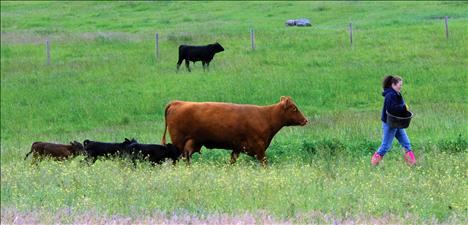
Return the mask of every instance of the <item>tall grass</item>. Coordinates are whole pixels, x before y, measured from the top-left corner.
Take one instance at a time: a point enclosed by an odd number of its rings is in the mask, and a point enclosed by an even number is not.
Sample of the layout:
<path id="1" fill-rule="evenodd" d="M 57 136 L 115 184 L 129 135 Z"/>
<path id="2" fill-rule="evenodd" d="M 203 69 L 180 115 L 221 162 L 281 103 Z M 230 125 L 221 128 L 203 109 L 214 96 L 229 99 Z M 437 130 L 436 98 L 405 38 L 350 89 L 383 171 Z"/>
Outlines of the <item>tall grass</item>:
<path id="1" fill-rule="evenodd" d="M 463 157 L 442 153 L 442 155 L 428 154 L 421 155 L 419 165 L 414 168 L 408 168 L 400 157 L 391 154 L 383 167 L 371 168 L 367 156 L 352 160 L 343 156 L 334 156 L 332 160 L 326 157 L 301 163 L 293 162 L 272 165 L 267 169 L 259 169 L 255 162 L 243 159 L 238 164 L 230 166 L 223 162 L 200 157 L 198 161 L 189 167 L 182 164 L 174 167 L 168 163 L 154 168 L 146 164 L 140 164 L 135 170 L 125 162 L 99 161 L 91 167 L 83 167 L 78 160 L 64 163 L 44 162 L 37 167 L 25 166 L 22 161 L 2 169 L 2 201 L 8 205 L 13 204 L 19 211 L 32 211 L 39 209 L 54 212 L 69 208 L 75 214 L 85 213 L 91 209 L 101 215 L 130 215 L 137 213 L 144 215 L 153 209 L 157 209 L 167 213 L 186 211 L 193 215 L 204 216 L 214 213 L 223 213 L 238 215 L 264 210 L 279 218 L 293 217 L 300 213 L 318 211 L 341 218 L 360 215 L 384 216 L 386 214 L 402 216 L 406 214 L 417 215 L 421 222 L 433 218 L 446 219 L 452 215 L 464 215 L 466 208 L 465 181 L 460 182 L 467 169 Z M 450 166 L 444 161 L 439 161 L 439 156 L 451 161 Z"/>

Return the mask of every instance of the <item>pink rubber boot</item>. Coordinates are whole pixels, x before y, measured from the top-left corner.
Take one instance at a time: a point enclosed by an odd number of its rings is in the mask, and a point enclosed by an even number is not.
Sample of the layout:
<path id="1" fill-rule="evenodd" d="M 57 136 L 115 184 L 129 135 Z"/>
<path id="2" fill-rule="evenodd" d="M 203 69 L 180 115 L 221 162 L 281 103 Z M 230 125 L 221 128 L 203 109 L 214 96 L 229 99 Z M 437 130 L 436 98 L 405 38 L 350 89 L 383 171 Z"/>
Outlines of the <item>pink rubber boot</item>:
<path id="1" fill-rule="evenodd" d="M 405 153 L 404 158 L 406 162 L 409 166 L 412 166 L 416 164 L 416 160 L 413 152 L 411 151 L 409 151 Z"/>
<path id="2" fill-rule="evenodd" d="M 373 166 L 377 166 L 379 163 L 383 158 L 381 155 L 376 152 L 375 152 L 371 159 L 371 163 Z"/>

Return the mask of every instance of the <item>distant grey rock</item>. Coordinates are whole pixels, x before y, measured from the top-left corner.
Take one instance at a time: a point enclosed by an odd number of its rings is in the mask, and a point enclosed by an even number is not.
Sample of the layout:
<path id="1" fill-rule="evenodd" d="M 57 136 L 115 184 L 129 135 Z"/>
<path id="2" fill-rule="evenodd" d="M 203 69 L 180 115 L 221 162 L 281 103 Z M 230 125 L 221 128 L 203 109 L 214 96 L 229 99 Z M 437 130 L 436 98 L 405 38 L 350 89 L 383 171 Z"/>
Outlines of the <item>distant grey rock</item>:
<path id="1" fill-rule="evenodd" d="M 303 18 L 299 19 L 293 19 L 287 20 L 285 24 L 287 25 L 285 26 L 311 26 L 311 24 L 310 20 Z"/>

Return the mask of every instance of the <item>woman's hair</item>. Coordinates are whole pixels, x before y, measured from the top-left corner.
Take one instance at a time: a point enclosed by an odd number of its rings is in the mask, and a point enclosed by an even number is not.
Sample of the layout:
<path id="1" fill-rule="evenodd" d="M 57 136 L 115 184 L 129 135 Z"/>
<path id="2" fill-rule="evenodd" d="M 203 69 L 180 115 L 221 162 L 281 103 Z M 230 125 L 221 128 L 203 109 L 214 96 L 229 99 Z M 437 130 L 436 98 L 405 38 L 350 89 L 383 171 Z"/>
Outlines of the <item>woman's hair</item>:
<path id="1" fill-rule="evenodd" d="M 389 76 L 385 76 L 382 83 L 383 89 L 389 88 L 393 85 L 391 84 L 396 84 L 401 81 L 402 81 L 402 78 L 398 76 L 388 75 Z"/>

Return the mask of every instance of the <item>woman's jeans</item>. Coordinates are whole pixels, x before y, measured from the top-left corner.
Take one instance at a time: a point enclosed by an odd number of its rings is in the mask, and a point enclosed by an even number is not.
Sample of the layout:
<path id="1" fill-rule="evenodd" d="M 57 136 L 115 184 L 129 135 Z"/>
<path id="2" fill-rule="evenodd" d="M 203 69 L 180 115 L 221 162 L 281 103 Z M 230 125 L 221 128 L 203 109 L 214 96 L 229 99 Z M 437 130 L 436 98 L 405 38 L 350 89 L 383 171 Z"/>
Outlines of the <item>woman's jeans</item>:
<path id="1" fill-rule="evenodd" d="M 382 144 L 380 148 L 378 149 L 377 153 L 382 156 L 383 156 L 389 151 L 392 146 L 393 140 L 395 136 L 401 145 L 405 148 L 406 152 L 411 151 L 411 147 L 409 139 L 406 133 L 405 129 L 399 128 L 391 128 L 387 123 L 383 122 L 382 121 L 383 135 Z"/>

